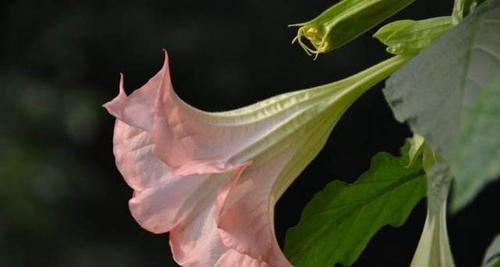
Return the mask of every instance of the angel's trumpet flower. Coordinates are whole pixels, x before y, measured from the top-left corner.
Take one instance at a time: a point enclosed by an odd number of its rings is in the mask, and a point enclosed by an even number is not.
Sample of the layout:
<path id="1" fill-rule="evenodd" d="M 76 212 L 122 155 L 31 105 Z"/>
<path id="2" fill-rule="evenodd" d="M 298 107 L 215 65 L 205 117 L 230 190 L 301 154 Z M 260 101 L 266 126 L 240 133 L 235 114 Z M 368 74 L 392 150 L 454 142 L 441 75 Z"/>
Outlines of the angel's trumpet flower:
<path id="1" fill-rule="evenodd" d="M 401 57 L 395 57 L 349 78 L 333 83 L 309 89 L 282 94 L 243 108 L 224 112 L 205 112 L 192 107 L 181 100 L 173 90 L 166 56 L 163 68 L 141 88 L 126 96 L 121 79 L 119 95 L 104 106 L 117 119 L 114 132 L 113 148 L 118 169 L 134 192 L 129 204 L 132 215 L 143 228 L 155 233 L 170 232 L 170 242 L 175 260 L 182 266 L 271 267 L 291 266 L 279 247 L 274 232 L 274 206 L 286 189 L 318 153 L 325 143 L 332 129 L 349 106 L 370 87 L 385 78 L 407 60 Z"/>

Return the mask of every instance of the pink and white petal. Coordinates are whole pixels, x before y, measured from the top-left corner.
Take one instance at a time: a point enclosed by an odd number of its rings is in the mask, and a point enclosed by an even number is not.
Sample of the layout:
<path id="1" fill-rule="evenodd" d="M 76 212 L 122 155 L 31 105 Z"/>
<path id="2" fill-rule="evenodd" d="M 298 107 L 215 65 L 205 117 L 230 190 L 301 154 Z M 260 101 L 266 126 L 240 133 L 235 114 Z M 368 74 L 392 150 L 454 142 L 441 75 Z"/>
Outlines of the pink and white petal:
<path id="1" fill-rule="evenodd" d="M 213 198 L 210 207 L 206 208 L 187 220 L 183 223 L 173 228 L 170 232 L 170 244 L 175 261 L 180 265 L 186 267 L 271 267 L 263 262 L 225 246 L 221 240 L 215 221 L 216 209 Z"/>
<path id="2" fill-rule="evenodd" d="M 317 116 L 292 135 L 278 143 L 275 148 L 255 159 L 254 164 L 244 171 L 241 176 L 233 178 L 218 195 L 217 203 L 219 215 L 218 224 L 223 242 L 227 246 L 252 257 L 261 259 L 271 266 L 278 267 L 287 267 L 292 266 L 282 252 L 275 237 L 274 228 L 274 205 L 284 191 L 303 170 L 308 163 L 314 158 L 324 145 L 333 127 L 331 116 Z"/>
<path id="3" fill-rule="evenodd" d="M 114 98 L 103 105 L 102 106 L 112 115 L 116 118 L 122 118 L 122 111 L 126 105 L 127 103 L 127 96 L 124 89 L 124 80 L 123 75 L 124 74 L 120 73 L 119 92 L 119 94 Z"/>
<path id="4" fill-rule="evenodd" d="M 288 132 L 294 130 L 290 118 L 317 104 L 328 94 L 336 94 L 343 83 L 339 82 L 336 86 L 323 86 L 312 89 L 283 94 L 240 109 L 224 112 L 209 113 L 196 109 L 185 103 L 177 96 L 173 89 L 169 70 L 167 53 L 165 51 L 165 59 L 163 67 L 150 81 L 127 97 L 124 92 L 122 79 L 119 95 L 105 106 L 113 115 L 130 125 L 152 132 L 156 152 L 159 158 L 169 166 L 174 174 L 179 175 L 220 172 L 233 168 L 238 168 L 242 163 L 251 159 L 252 154 L 245 158 L 232 159 L 236 155 L 245 154 L 246 149 L 267 136 L 274 135 L 274 132 L 286 128 Z"/>
<path id="5" fill-rule="evenodd" d="M 268 161 L 262 161 L 256 160 L 253 165 L 247 168 L 238 179 L 233 179 L 224 189 L 219 195 L 217 202 L 219 214 L 218 225 L 223 243 L 241 253 L 247 254 L 252 257 L 261 260 L 270 266 L 277 267 L 288 267 L 292 266 L 283 254 L 275 237 L 273 217 L 274 206 L 271 193 L 275 178 L 279 176 L 280 172 L 290 157 L 290 153 L 282 153 L 275 158 Z"/>
<path id="6" fill-rule="evenodd" d="M 233 173 L 208 175 L 172 176 L 167 166 L 157 158 L 153 150 L 153 143 L 149 133 L 116 120 L 114 136 L 114 152 L 117 166 L 129 186 L 135 190 L 133 198 L 129 202 L 130 209 L 133 216 L 142 227 L 149 231 L 156 233 L 165 233 L 184 219 L 187 215 L 204 202 L 208 195 L 215 195 L 220 187 Z"/>
<path id="7" fill-rule="evenodd" d="M 113 140 L 113 150 L 117 167 L 127 183 L 134 190 L 139 191 L 152 186 L 170 177 L 170 169 L 160 160 L 159 160 L 154 152 L 154 145 L 150 133 L 138 128 L 129 125 L 119 120 L 115 120 L 115 124 Z"/>
<path id="8" fill-rule="evenodd" d="M 233 150 L 240 145 L 235 139 L 238 134 L 238 129 L 236 126 L 232 131 L 219 127 L 214 126 L 203 119 L 197 118 L 197 110 L 186 105 L 177 97 L 173 91 L 168 88 L 162 88 L 158 93 L 153 120 L 152 136 L 155 144 L 155 149 L 158 157 L 168 165 L 176 175 L 187 175 L 201 173 L 205 173 L 222 172 L 228 169 L 236 167 L 227 165 L 227 158 L 231 155 L 230 150 Z M 221 143 L 221 139 L 225 139 L 225 143 Z"/>
<path id="9" fill-rule="evenodd" d="M 288 122 L 290 118 L 301 112 L 330 90 L 326 88 L 317 88 L 303 93 L 299 91 L 280 95 L 244 108 L 226 112 L 209 113 L 198 110 L 183 102 L 175 93 L 172 87 L 168 63 L 168 56 L 165 51 L 165 59 L 163 67 L 150 81 L 127 97 L 124 91 L 122 78 L 120 85 L 120 93 L 116 98 L 104 105 L 111 114 L 129 125 L 148 131 L 152 131 L 153 138 L 157 155 L 170 167 L 172 172 L 177 175 L 187 175 L 191 174 L 221 172 L 228 169 L 241 167 L 241 163 L 251 158 L 246 158 L 239 161 L 229 160 L 235 155 L 240 153 L 263 137 L 268 135 Z"/>
<path id="10" fill-rule="evenodd" d="M 142 227 L 154 233 L 163 233 L 168 231 L 180 224 L 182 225 L 186 221 L 198 216 L 198 213 L 202 213 L 205 209 L 209 209 L 217 193 L 220 189 L 237 171 L 218 174 L 208 174 L 170 177 L 152 187 L 147 188 L 141 191 L 136 191 L 133 197 L 129 202 L 130 209 L 133 216 Z"/>
<path id="11" fill-rule="evenodd" d="M 244 254 L 240 253 L 235 250 L 226 247 L 227 250 L 219 259 L 214 265 L 214 267 L 231 267 L 235 266 L 248 267 L 272 267 L 264 262 L 256 259 Z"/>
<path id="12" fill-rule="evenodd" d="M 170 77 L 167 51 L 165 51 L 165 57 L 163 66 L 159 72 L 155 75 L 146 83 L 127 97 L 125 92 L 123 75 L 121 75 L 119 93 L 114 99 L 103 105 L 108 111 L 112 115 L 124 122 L 130 125 L 147 131 L 151 130 L 152 124 L 154 105 L 158 91 L 162 86 L 167 87 L 172 87 Z"/>
<path id="13" fill-rule="evenodd" d="M 152 135 L 155 145 L 155 150 L 159 158 L 172 168 L 172 172 L 178 175 L 186 175 L 200 173 L 220 172 L 229 169 L 238 167 L 244 162 L 249 160 L 260 152 L 255 143 L 263 144 L 262 139 L 271 135 L 275 139 L 279 139 L 281 134 L 293 132 L 300 124 L 298 117 L 304 113 L 314 113 L 309 109 L 320 109 L 310 103 L 327 92 L 321 88 L 310 93 L 296 94 L 286 94 L 286 96 L 277 96 L 275 101 L 268 101 L 264 104 L 258 103 L 240 111 L 217 113 L 209 113 L 198 110 L 185 103 L 173 92 L 172 88 L 164 86 L 158 93 L 153 119 Z M 243 154 L 249 147 L 253 147 L 253 152 L 246 157 L 233 160 L 234 156 Z M 278 130 L 280 134 L 275 134 Z"/>
<path id="14" fill-rule="evenodd" d="M 164 233 L 169 231 L 174 227 L 185 220 L 199 205 L 204 205 L 207 195 L 214 194 L 217 190 L 216 185 L 212 181 L 210 175 L 194 175 L 190 176 L 181 176 L 171 177 L 152 187 L 147 188 L 141 191 L 135 191 L 133 196 L 129 201 L 129 207 L 132 215 L 139 224 L 145 229 L 154 233 Z"/>

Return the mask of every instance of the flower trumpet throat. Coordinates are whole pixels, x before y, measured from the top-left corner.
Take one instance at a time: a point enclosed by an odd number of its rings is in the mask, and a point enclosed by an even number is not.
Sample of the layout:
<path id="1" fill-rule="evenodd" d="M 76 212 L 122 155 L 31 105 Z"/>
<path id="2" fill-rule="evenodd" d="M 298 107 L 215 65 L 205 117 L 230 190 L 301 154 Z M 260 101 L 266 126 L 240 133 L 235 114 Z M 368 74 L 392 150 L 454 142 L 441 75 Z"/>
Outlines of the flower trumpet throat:
<path id="1" fill-rule="evenodd" d="M 415 0 L 343 0 L 322 13 L 318 16 L 308 22 L 290 25 L 299 27 L 296 37 L 292 41 L 293 44 L 297 41 L 307 54 L 317 56 L 321 53 L 325 53 L 342 46 L 378 24 L 413 2 Z M 309 46 L 302 40 L 304 36 L 313 47 Z"/>
<path id="2" fill-rule="evenodd" d="M 113 142 L 113 149 L 118 169 L 134 192 L 129 202 L 129 207 L 133 217 L 143 228 L 154 233 L 169 233 L 170 244 L 175 261 L 182 266 L 193 267 L 220 266 L 258 267 L 291 267 L 290 263 L 280 249 L 274 233 L 274 208 L 278 199 L 323 147 L 330 133 L 342 115 L 356 99 L 371 87 L 391 74 L 406 62 L 407 58 L 396 56 L 344 80 L 321 86 L 282 94 L 242 108 L 223 112 L 205 112 L 188 105 L 177 96 L 171 84 L 167 54 L 162 69 L 144 85 L 129 95 L 125 94 L 124 83 L 122 78 L 118 96 L 103 106 L 116 118 Z"/>

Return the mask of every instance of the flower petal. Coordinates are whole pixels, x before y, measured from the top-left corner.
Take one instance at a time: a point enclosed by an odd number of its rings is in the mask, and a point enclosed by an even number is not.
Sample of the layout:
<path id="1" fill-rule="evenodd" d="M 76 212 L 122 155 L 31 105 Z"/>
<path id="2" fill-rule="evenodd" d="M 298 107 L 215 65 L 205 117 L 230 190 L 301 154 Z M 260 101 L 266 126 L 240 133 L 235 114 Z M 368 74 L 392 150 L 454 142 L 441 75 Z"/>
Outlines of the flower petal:
<path id="1" fill-rule="evenodd" d="M 218 266 L 269 267 L 262 262 L 227 247 L 222 243 L 216 224 L 214 209 L 216 196 L 221 187 L 232 177 L 239 175 L 244 169 L 229 171 L 225 173 L 185 176 L 172 176 L 167 166 L 157 158 L 153 151 L 153 143 L 149 133 L 117 120 L 115 125 L 114 148 L 118 168 L 129 185 L 136 190 L 133 197 L 129 202 L 131 213 L 138 223 L 147 230 L 156 233 L 163 233 L 171 230 L 170 241 L 176 261 L 183 266 Z"/>
<path id="2" fill-rule="evenodd" d="M 111 114 L 122 121 L 130 125 L 144 130 L 148 131 L 152 128 L 153 110 L 156 96 L 158 91 L 161 86 L 168 86 L 172 87 L 170 79 L 168 60 L 168 56 L 165 50 L 165 57 L 162 69 L 145 84 L 141 87 L 133 92 L 130 96 L 126 96 L 124 88 L 124 79 L 122 74 L 121 76 L 119 90 L 119 94 L 114 99 L 103 105 L 108 111 Z"/>
<path id="3" fill-rule="evenodd" d="M 334 85 L 323 86 L 279 95 L 243 108 L 226 112 L 209 113 L 198 110 L 185 103 L 175 94 L 171 83 L 168 64 L 168 57 L 166 53 L 163 67 L 150 81 L 127 97 L 124 92 L 122 79 L 119 95 L 114 99 L 105 105 L 109 112 L 119 119 L 130 125 L 152 132 L 156 152 L 159 158 L 169 166 L 174 174 L 181 175 L 221 172 L 228 169 L 237 168 L 259 153 L 266 143 L 261 141 L 258 146 L 253 145 L 258 141 L 267 136 L 273 135 L 273 139 L 279 139 L 275 131 L 287 132 L 293 130 L 293 121 L 289 119 L 306 110 L 312 108 L 315 103 L 342 91 L 351 80 L 340 81 Z M 235 156 L 246 154 L 242 159 Z M 250 153 L 243 153 L 250 149 Z"/>
<path id="4" fill-rule="evenodd" d="M 153 144 L 150 133 L 138 128 L 129 125 L 117 119 L 115 122 L 115 126 L 113 140 L 113 150 L 117 167 L 130 187 L 136 191 L 140 191 L 166 179 L 169 175 L 169 168 L 157 158 L 153 151 Z"/>
<path id="5" fill-rule="evenodd" d="M 278 198 L 290 184 L 319 152 L 325 143 L 333 127 L 332 122 L 338 119 L 332 112 L 331 108 L 312 118 L 294 133 L 275 145 L 255 160 L 254 164 L 247 169 L 240 177 L 235 177 L 231 182 L 218 196 L 218 202 L 219 220 L 218 224 L 224 244 L 242 253 L 261 259 L 271 266 L 281 267 L 292 266 L 282 252 L 275 237 L 274 228 L 274 207 Z M 307 113 L 302 116 L 308 117 Z"/>
<path id="6" fill-rule="evenodd" d="M 170 242 L 174 258 L 177 263 L 185 267 L 205 267 L 209 266 L 218 267 L 271 267 L 263 262 L 225 246 L 222 242 L 215 222 L 215 218 L 216 212 L 214 203 L 212 201 L 212 205 L 201 211 L 197 215 L 172 229 L 170 233 Z"/>
<path id="7" fill-rule="evenodd" d="M 175 93 L 169 81 L 161 84 L 161 88 L 157 93 L 153 118 L 152 135 L 158 157 L 172 168 L 172 172 L 177 175 L 185 175 L 205 173 L 222 172 L 228 169 L 237 168 L 257 155 L 275 140 L 279 140 L 281 135 L 293 132 L 297 125 L 297 121 L 292 119 L 307 110 L 316 109 L 315 105 L 319 102 L 324 100 L 326 95 L 331 95 L 337 92 L 345 82 L 341 82 L 334 86 L 324 86 L 280 95 L 244 108 L 226 112 L 208 113 L 192 107 L 182 101 Z M 269 137 L 265 143 L 261 141 L 264 137 Z"/>
<path id="8" fill-rule="evenodd" d="M 129 202 L 130 211 L 138 223 L 144 228 L 154 233 L 164 233 L 169 231 L 175 226 L 185 221 L 189 214 L 194 213 L 204 208 L 207 204 L 205 203 L 211 195 L 215 195 L 220 186 L 229 177 L 222 175 L 216 175 L 221 177 L 213 177 L 213 175 L 193 175 L 191 176 L 182 176 L 170 177 L 162 182 L 157 184 L 142 191 L 136 191 L 133 197 Z"/>
<path id="9" fill-rule="evenodd" d="M 156 233 L 163 233 L 168 231 L 183 220 L 195 209 L 200 209 L 199 205 L 203 204 L 205 198 L 210 194 L 215 195 L 221 185 L 233 174 L 212 175 L 172 176 L 167 166 L 157 158 L 154 152 L 152 140 L 149 133 L 140 129 L 130 126 L 117 119 L 115 126 L 114 137 L 114 152 L 117 166 L 129 186 L 135 190 L 133 198 L 129 202 L 131 213 L 140 225 L 147 230 Z"/>

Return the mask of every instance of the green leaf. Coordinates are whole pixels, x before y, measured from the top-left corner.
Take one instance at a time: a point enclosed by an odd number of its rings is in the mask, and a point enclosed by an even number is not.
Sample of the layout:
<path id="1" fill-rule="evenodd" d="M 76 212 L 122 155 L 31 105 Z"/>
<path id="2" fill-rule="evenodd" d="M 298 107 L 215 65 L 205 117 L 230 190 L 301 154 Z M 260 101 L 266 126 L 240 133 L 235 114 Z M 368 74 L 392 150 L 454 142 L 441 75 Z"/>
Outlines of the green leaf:
<path id="1" fill-rule="evenodd" d="M 425 196 L 426 185 L 425 176 L 420 159 L 408 168 L 408 146 L 405 147 L 403 156 L 396 157 L 384 152 L 378 153 L 373 157 L 370 169 L 351 185 L 337 180 L 330 183 L 309 202 L 303 211 L 299 224 L 288 231 L 285 244 L 285 253 L 294 265 L 298 267 L 313 266 L 332 266 L 338 263 L 345 265 L 350 265 L 355 262 L 374 234 L 385 225 L 399 226 L 403 224 L 416 204 Z"/>
<path id="2" fill-rule="evenodd" d="M 436 39 L 449 30 L 452 26 L 452 21 L 450 16 L 426 19 L 417 21 L 413 20 L 400 20 L 385 25 L 377 31 L 373 36 L 386 45 L 388 52 L 397 55 L 413 55 L 418 53 L 422 49 L 426 47 Z"/>
<path id="3" fill-rule="evenodd" d="M 495 237 L 495 238 L 488 248 L 483 259 L 482 267 L 499 267 L 500 265 L 500 234 Z"/>
<path id="4" fill-rule="evenodd" d="M 465 120 L 457 138 L 456 147 L 452 163 L 452 168 L 453 172 L 458 174 L 455 181 L 454 192 L 456 196 L 460 196 L 460 198 L 455 199 L 454 206 L 461 207 L 471 200 L 486 184 L 500 177 L 500 78 L 488 88 L 483 91 L 478 98 L 467 114 Z"/>
<path id="5" fill-rule="evenodd" d="M 385 95 L 397 119 L 402 122 L 408 122 L 413 132 L 422 135 L 432 148 L 448 162 L 454 165 L 453 156 L 461 144 L 456 142 L 457 137 L 464 125 L 464 121 L 471 106 L 473 106 L 479 94 L 500 76 L 500 32 L 498 28 L 500 24 L 500 0 L 495 0 L 486 2 L 454 28 L 422 52 L 397 72 L 386 82 Z M 455 191 L 453 202 L 455 208 L 460 208 L 472 198 Z M 453 174 L 458 179 L 467 180 L 455 165 L 451 167 Z M 489 137 L 498 139 L 498 135 Z M 485 155 L 486 158 L 494 155 Z"/>

